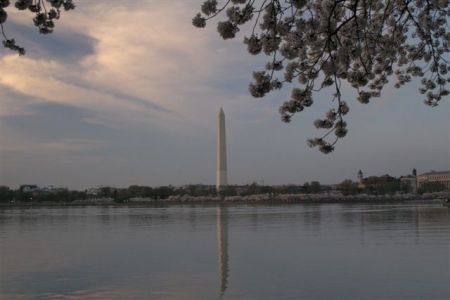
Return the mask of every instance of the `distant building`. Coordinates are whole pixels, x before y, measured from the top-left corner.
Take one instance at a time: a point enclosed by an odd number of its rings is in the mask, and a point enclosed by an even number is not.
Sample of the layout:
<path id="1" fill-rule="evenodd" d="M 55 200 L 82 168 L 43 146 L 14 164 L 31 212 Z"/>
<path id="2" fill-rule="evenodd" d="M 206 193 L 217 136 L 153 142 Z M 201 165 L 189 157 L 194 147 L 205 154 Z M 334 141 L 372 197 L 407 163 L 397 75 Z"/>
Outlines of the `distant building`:
<path id="1" fill-rule="evenodd" d="M 418 176 L 417 178 L 418 186 L 419 188 L 424 186 L 424 184 L 429 183 L 439 183 L 443 185 L 447 191 L 450 191 L 450 171 L 433 171 L 425 173 L 424 173 Z"/>
<path id="2" fill-rule="evenodd" d="M 363 173 L 360 169 L 357 175 L 358 181 L 358 188 L 359 188 L 363 189 L 365 186 L 363 182 L 364 178 Z"/>
<path id="3" fill-rule="evenodd" d="M 417 192 L 417 177 L 412 175 L 407 175 L 409 176 L 401 176 L 400 179 L 400 183 L 403 187 L 404 186 L 408 187 L 408 191 L 415 193 Z"/>
<path id="4" fill-rule="evenodd" d="M 66 191 L 69 189 L 61 187 L 56 187 L 52 185 L 48 185 L 50 186 L 38 187 L 36 191 L 42 193 L 52 193 L 54 194 Z"/>
<path id="5" fill-rule="evenodd" d="M 22 185 L 19 187 L 19 191 L 23 193 L 31 193 L 35 192 L 39 189 L 37 185 L 33 185 L 25 184 L 27 185 Z"/>
<path id="6" fill-rule="evenodd" d="M 101 194 L 101 188 L 97 187 L 92 187 L 94 188 L 90 188 L 86 190 L 86 194 L 92 196 L 97 196 Z"/>

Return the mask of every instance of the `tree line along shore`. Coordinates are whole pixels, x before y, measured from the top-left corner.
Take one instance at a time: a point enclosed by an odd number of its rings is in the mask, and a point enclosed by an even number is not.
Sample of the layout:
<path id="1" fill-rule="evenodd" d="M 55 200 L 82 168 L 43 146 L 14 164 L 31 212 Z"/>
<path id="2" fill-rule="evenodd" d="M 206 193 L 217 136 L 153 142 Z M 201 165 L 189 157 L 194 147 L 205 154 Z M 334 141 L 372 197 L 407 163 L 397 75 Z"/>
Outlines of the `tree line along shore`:
<path id="1" fill-rule="evenodd" d="M 126 204 L 175 203 L 214 203 L 218 202 L 235 203 L 319 203 L 342 202 L 382 202 L 437 199 L 449 197 L 450 193 L 441 186 L 437 185 L 424 186 L 416 192 L 411 191 L 410 187 L 395 181 L 382 184 L 367 185 L 363 187 L 354 182 L 347 180 L 337 185 L 323 185 L 316 181 L 306 183 L 302 185 L 289 185 L 273 186 L 254 183 L 245 185 L 229 185 L 217 192 L 215 186 L 209 185 L 188 185 L 176 187 L 170 186 L 153 187 L 133 185 L 126 188 L 101 187 L 84 190 L 72 190 L 64 188 L 47 187 L 43 188 L 35 185 L 23 185 L 16 189 L 0 186 L 0 205 L 5 206 L 36 205 L 103 205 Z"/>

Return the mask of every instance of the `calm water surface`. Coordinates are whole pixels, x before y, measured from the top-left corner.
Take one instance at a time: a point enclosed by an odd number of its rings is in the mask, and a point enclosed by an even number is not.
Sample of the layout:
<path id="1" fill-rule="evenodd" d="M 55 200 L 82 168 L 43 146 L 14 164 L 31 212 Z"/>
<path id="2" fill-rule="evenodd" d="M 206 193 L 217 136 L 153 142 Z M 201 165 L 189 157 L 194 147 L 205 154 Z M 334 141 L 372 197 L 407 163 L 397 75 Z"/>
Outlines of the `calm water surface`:
<path id="1" fill-rule="evenodd" d="M 176 206 L 161 208 L 139 207 L 107 207 L 6 209 L 0 210 L 0 300 L 30 299 L 292 299 L 450 299 L 450 211 L 436 203 L 423 204 L 369 204 L 347 205 L 342 204 L 259 206 Z"/>

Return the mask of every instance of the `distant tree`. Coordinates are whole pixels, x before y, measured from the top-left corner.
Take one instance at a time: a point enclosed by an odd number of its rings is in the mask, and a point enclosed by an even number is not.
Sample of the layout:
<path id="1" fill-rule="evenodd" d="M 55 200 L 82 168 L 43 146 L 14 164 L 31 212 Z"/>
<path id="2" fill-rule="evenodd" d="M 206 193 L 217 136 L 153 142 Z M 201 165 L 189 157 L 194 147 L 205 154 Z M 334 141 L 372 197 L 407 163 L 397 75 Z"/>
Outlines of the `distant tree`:
<path id="1" fill-rule="evenodd" d="M 117 203 L 125 203 L 129 201 L 129 199 L 133 197 L 129 191 L 129 189 L 125 189 L 127 188 L 123 189 L 115 189 L 113 192 L 112 196 L 113 200 Z"/>
<path id="2" fill-rule="evenodd" d="M 439 192 L 444 191 L 446 190 L 446 186 L 443 183 L 439 182 L 424 182 L 419 189 L 419 193 L 424 193 Z"/>
<path id="3" fill-rule="evenodd" d="M 131 197 L 143 197 L 143 191 L 142 187 L 141 187 L 137 185 L 132 185 L 128 187 L 128 192 Z"/>
<path id="4" fill-rule="evenodd" d="M 176 194 L 173 187 L 169 185 L 170 186 L 161 186 L 157 188 L 154 189 L 155 200 L 156 199 L 167 199 L 169 196 L 174 195 Z"/>
<path id="5" fill-rule="evenodd" d="M 177 191 L 177 195 L 181 195 L 198 196 L 211 196 L 215 195 L 216 191 L 216 187 L 215 186 L 211 186 L 198 184 L 193 184 L 178 188 L 177 187 L 176 193 Z"/>
<path id="6" fill-rule="evenodd" d="M 288 184 L 290 185 L 274 186 L 265 186 L 264 188 L 264 192 L 262 193 L 266 193 L 285 194 L 290 194 L 303 193 L 305 192 L 303 187 L 302 185 L 298 185 Z"/>
<path id="7" fill-rule="evenodd" d="M 347 195 L 352 195 L 358 193 L 358 184 L 349 179 L 348 179 L 346 180 L 345 180 L 338 185 L 338 190 L 342 192 L 342 194 Z"/>
<path id="8" fill-rule="evenodd" d="M 402 191 L 401 185 L 399 180 L 394 180 L 396 181 L 389 182 L 375 186 L 375 190 L 377 194 L 393 194 L 397 192 Z"/>
<path id="9" fill-rule="evenodd" d="M 254 182 L 247 186 L 248 191 L 248 195 L 251 195 L 260 194 L 260 187 L 258 183 L 256 182 Z"/>
<path id="10" fill-rule="evenodd" d="M 409 183 L 405 182 L 400 182 L 400 191 L 404 193 L 410 193 L 414 191 L 413 187 Z"/>
<path id="11" fill-rule="evenodd" d="M 274 190 L 272 186 L 266 185 L 262 185 L 260 188 L 260 192 L 263 194 L 269 194 L 273 193 Z"/>
<path id="12" fill-rule="evenodd" d="M 25 192 L 20 189 L 16 191 L 15 195 L 15 199 L 19 202 L 29 202 L 33 200 L 33 193 L 29 192 Z"/>
<path id="13" fill-rule="evenodd" d="M 14 196 L 14 191 L 12 190 L 8 187 L 4 186 L 0 186 L 0 202 L 9 202 L 13 200 Z"/>
<path id="14" fill-rule="evenodd" d="M 236 187 L 227 185 L 229 186 L 225 186 L 220 190 L 219 195 L 225 197 L 232 196 L 236 196 L 237 194 Z"/>
<path id="15" fill-rule="evenodd" d="M 303 185 L 303 192 L 306 193 L 311 193 L 311 188 L 309 182 L 305 182 Z"/>
<path id="16" fill-rule="evenodd" d="M 108 198 L 113 196 L 114 189 L 110 187 L 101 187 L 100 190 L 100 196 Z"/>
<path id="17" fill-rule="evenodd" d="M 310 185 L 310 186 L 311 193 L 317 193 L 321 192 L 322 188 L 320 183 L 317 181 L 312 181 Z"/>
<path id="18" fill-rule="evenodd" d="M 69 11 L 75 8 L 75 6 L 71 0 L 16 0 L 13 8 L 10 0 L 0 0 L 0 26 L 4 47 L 8 48 L 14 51 L 17 51 L 19 55 L 25 55 L 25 50 L 22 46 L 17 45 L 15 39 L 6 37 L 5 24 L 8 18 L 7 9 L 16 9 L 22 11 L 29 11 L 34 14 L 33 23 L 41 34 L 47 34 L 52 33 L 55 26 L 55 22 L 60 18 L 61 10 Z"/>
<path id="19" fill-rule="evenodd" d="M 382 176 L 372 176 L 364 178 L 363 181 L 364 187 L 365 185 L 364 191 L 368 193 L 377 194 L 381 194 L 394 193 L 398 191 L 402 191 L 402 187 L 399 179 L 393 177 L 387 174 Z"/>
<path id="20" fill-rule="evenodd" d="M 435 107 L 443 97 L 449 95 L 448 85 L 449 78 L 450 28 L 447 20 L 450 15 L 450 1 L 446 0 L 250 0 L 204 0 L 200 12 L 192 19 L 195 27 L 205 27 L 207 21 L 225 12 L 225 20 L 217 22 L 217 30 L 223 39 L 233 39 L 241 28 L 248 31 L 244 39 L 248 52 L 254 55 L 262 53 L 270 57 L 265 69 L 253 73 L 254 81 L 248 88 L 254 97 L 262 97 L 274 90 L 281 89 L 284 83 L 298 82 L 299 86 L 292 89 L 291 99 L 281 105 L 280 110 L 282 121 L 289 122 L 294 114 L 299 113 L 313 104 L 315 92 L 331 87 L 330 100 L 333 106 L 322 119 L 317 119 L 313 124 L 318 128 L 327 130 L 324 135 L 307 140 L 310 147 L 317 147 L 324 153 L 330 153 L 338 140 L 347 135 L 347 124 L 343 118 L 349 111 L 348 103 L 342 97 L 341 86 L 345 81 L 356 90 L 358 102 L 367 103 L 373 98 L 381 96 L 381 92 L 392 76 L 396 77 L 395 87 L 401 87 L 416 77 L 422 79 L 419 91 L 424 95 L 424 103 Z M 334 132 L 334 139 L 329 135 Z"/>
<path id="21" fill-rule="evenodd" d="M 126 191 L 130 198 L 131 197 L 137 197 L 154 198 L 154 193 L 153 188 L 146 186 L 145 186 L 132 185 L 128 187 L 127 191 Z"/>

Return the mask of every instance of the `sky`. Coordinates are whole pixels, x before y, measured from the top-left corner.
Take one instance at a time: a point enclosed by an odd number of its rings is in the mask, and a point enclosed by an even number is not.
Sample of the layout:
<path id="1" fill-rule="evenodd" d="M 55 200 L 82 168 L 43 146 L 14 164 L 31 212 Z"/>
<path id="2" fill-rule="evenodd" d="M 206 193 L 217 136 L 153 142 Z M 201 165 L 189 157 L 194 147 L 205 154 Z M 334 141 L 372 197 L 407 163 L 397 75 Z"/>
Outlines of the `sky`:
<path id="1" fill-rule="evenodd" d="M 77 9 L 63 14 L 52 35 L 41 36 L 32 25 L 32 15 L 10 9 L 6 32 L 27 49 L 27 55 L 21 56 L 0 47 L 0 185 L 16 187 L 22 184 L 54 185 L 78 189 L 105 185 L 123 187 L 133 184 L 156 186 L 162 185 L 211 184 L 215 183 L 216 121 L 218 110 L 223 107 L 226 117 L 229 180 L 230 184 L 300 184 L 314 180 L 329 184 L 355 178 L 360 168 L 365 176 L 389 174 L 395 176 L 410 174 L 413 168 L 421 172 L 450 169 L 450 100 L 445 98 L 437 108 L 424 105 L 416 81 L 401 89 L 386 87 L 381 97 L 366 105 L 358 103 L 351 89 L 344 89 L 344 96 L 351 109 L 347 119 L 349 132 L 333 153 L 325 155 L 307 146 L 306 139 L 322 134 L 313 124 L 314 120 L 322 117 L 330 107 L 330 94 L 318 93 L 312 107 L 298 114 L 287 124 L 280 120 L 278 108 L 290 96 L 290 86 L 260 99 L 252 98 L 248 91 L 252 72 L 263 68 L 268 57 L 248 55 L 242 40 L 245 32 L 240 32 L 235 40 L 222 41 L 212 22 L 204 30 L 193 27 L 190 21 L 199 9 L 201 0 L 170 1 L 160 0 L 122 1 L 112 0 L 77 0 Z"/>

